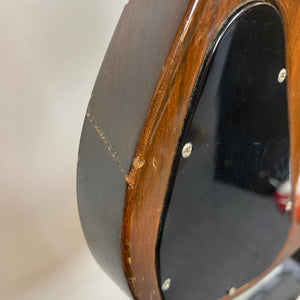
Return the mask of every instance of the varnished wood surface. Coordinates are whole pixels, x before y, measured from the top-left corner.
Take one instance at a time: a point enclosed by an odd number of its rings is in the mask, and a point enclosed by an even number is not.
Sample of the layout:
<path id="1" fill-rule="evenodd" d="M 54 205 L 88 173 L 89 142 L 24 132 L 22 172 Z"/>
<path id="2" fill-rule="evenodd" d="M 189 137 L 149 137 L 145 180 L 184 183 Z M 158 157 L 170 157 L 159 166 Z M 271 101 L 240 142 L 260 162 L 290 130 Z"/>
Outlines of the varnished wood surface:
<path id="1" fill-rule="evenodd" d="M 163 6 L 161 0 L 130 0 L 125 7 L 109 46 L 95 84 L 87 112 L 81 138 L 77 171 L 77 192 L 80 217 L 86 240 L 94 257 L 107 274 L 126 292 L 130 294 L 125 276 L 123 271 L 120 245 L 124 202 L 126 191 L 127 176 L 130 169 L 140 131 L 143 125 L 155 86 L 160 75 L 162 66 L 166 58 L 180 23 L 190 0 L 163 0 Z"/>
<path id="2" fill-rule="evenodd" d="M 124 270 L 134 297 L 138 299 L 161 299 L 157 270 L 157 241 L 166 192 L 174 158 L 185 117 L 188 110 L 190 98 L 198 73 L 204 65 L 205 58 L 224 21 L 240 6 L 255 1 L 223 0 L 192 0 L 182 21 L 164 66 L 155 90 L 144 126 L 142 130 L 129 176 L 124 212 L 122 238 L 122 250 Z M 299 54 L 300 46 L 299 24 L 300 20 L 300 2 L 296 0 L 276 0 L 262 3 L 270 3 L 277 7 L 285 23 L 287 47 L 288 95 L 289 106 L 292 172 L 292 178 L 294 191 L 299 174 L 300 162 L 300 86 L 297 81 L 300 76 Z M 300 227 L 294 216 L 287 241 L 280 254 L 266 273 L 300 247 Z M 237 291 L 235 296 L 256 282 L 258 278 Z"/>

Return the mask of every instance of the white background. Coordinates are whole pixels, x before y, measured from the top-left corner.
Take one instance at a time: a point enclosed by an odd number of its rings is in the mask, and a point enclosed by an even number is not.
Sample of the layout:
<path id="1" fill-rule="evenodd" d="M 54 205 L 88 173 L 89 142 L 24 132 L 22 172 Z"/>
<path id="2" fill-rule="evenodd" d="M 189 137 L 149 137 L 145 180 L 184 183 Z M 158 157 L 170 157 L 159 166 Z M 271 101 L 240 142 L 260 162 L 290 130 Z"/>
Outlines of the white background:
<path id="1" fill-rule="evenodd" d="M 107 47 L 126 1 L 116 0 L 0 0 L 0 7 L 0 181 L 0 299 L 10 300 L 17 299 L 27 300 L 56 299 L 128 299 L 101 270 L 90 254 L 83 237 L 78 216 L 76 198 L 76 168 L 79 140 L 84 116 L 94 83 Z"/>

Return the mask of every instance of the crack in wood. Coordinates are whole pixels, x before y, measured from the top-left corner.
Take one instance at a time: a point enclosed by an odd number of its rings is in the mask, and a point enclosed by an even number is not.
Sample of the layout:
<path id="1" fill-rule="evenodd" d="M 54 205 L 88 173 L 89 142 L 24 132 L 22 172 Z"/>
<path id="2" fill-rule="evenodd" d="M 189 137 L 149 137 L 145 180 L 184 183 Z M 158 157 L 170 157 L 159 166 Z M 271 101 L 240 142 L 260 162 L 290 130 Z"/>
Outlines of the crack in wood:
<path id="1" fill-rule="evenodd" d="M 92 116 L 90 107 L 89 106 L 86 115 L 87 118 L 90 123 L 96 131 L 97 132 L 100 139 L 104 144 L 106 148 L 107 151 L 117 166 L 123 177 L 126 182 L 127 182 L 127 174 L 123 169 L 119 158 L 115 149 L 110 142 L 101 129 L 98 123 L 94 117 L 95 116 Z"/>

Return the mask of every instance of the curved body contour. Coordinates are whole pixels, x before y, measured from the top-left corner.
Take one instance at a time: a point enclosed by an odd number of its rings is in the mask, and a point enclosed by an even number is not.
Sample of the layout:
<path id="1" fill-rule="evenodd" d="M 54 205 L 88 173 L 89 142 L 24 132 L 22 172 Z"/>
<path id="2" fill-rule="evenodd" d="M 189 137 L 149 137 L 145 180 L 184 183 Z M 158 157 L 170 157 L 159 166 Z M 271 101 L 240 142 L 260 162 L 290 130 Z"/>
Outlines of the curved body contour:
<path id="1" fill-rule="evenodd" d="M 199 73 L 205 65 L 205 59 L 224 22 L 239 6 L 258 1 L 225 0 L 192 0 L 189 4 L 185 1 L 160 1 L 154 1 L 153 8 L 135 20 L 128 21 L 127 26 L 118 26 L 97 80 L 85 122 L 80 149 L 78 167 L 78 191 L 79 209 L 84 231 L 91 250 L 98 261 L 119 284 L 124 283 L 120 269 L 120 256 L 122 251 L 123 266 L 131 292 L 138 299 L 161 299 L 161 293 L 157 276 L 157 246 L 165 198 L 172 169 L 173 162 L 194 86 Z M 298 31 L 300 19 L 300 5 L 297 0 L 259 1 L 276 6 L 284 21 L 286 35 L 291 152 L 293 192 L 299 175 L 300 159 L 300 134 L 298 116 L 300 112 L 300 87 L 297 81 L 300 75 L 300 69 L 297 64 L 297 53 L 299 53 Z M 277 258 L 267 272 L 296 250 L 300 244 L 300 228 L 294 216 L 291 229 L 285 245 Z M 161 30 L 154 26 L 152 32 L 159 35 L 149 39 L 149 44 L 141 42 L 142 31 L 151 32 L 151 24 L 157 24 L 151 17 L 155 15 L 155 9 L 159 16 Z M 136 16 L 140 9 L 149 9 L 145 1 L 137 1 L 131 0 L 127 9 Z M 125 31 L 136 27 L 133 22 L 144 24 L 143 29 L 139 28 L 132 34 Z M 237 290 L 239 294 L 260 278 Z M 140 46 L 138 54 L 129 45 Z M 121 220 L 124 206 L 123 224 L 121 234 Z M 121 250 L 119 242 L 122 233 Z M 185 10 L 185 15 L 179 24 Z M 121 43 L 125 48 L 120 49 Z M 151 53 L 151 49 L 157 49 Z"/>
<path id="2" fill-rule="evenodd" d="M 189 0 L 163 0 L 163 6 L 161 1 L 131 0 L 125 7 L 111 41 L 100 70 L 94 87 L 84 123 L 80 145 L 77 172 L 77 192 L 79 212 L 83 230 L 90 249 L 94 257 L 105 271 L 126 293 L 130 294 L 122 266 L 121 245 L 122 220 L 127 181 L 126 177 L 129 172 L 140 132 L 143 125 L 155 86 L 179 25 L 188 6 Z"/>

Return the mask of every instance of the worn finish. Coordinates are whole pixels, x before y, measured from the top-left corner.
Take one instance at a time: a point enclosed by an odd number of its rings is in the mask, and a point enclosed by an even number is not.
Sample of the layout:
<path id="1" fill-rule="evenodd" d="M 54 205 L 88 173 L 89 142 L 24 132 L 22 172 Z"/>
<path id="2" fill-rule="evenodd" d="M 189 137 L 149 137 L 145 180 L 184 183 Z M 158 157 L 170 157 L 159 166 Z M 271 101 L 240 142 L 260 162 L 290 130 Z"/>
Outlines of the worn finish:
<path id="1" fill-rule="evenodd" d="M 135 156 L 139 160 L 144 162 L 142 167 L 138 168 L 133 163 L 129 176 L 131 185 L 128 185 L 123 219 L 122 248 L 124 269 L 132 292 L 137 299 L 161 299 L 161 294 L 157 276 L 157 245 L 160 229 L 160 225 L 168 184 L 172 169 L 174 155 L 175 155 L 185 118 L 189 107 L 191 95 L 199 72 L 205 65 L 205 58 L 224 21 L 237 7 L 251 1 L 227 0 L 220 1 L 214 0 L 192 0 L 175 38 L 154 93 L 145 123 L 141 133 Z M 278 7 L 285 24 L 287 47 L 287 63 L 291 148 L 292 170 L 292 179 L 294 188 L 299 174 L 300 160 L 300 126 L 299 122 L 300 108 L 300 86 L 297 81 L 300 76 L 300 69 L 297 56 L 300 52 L 300 43 L 298 31 L 300 24 L 300 4 L 298 0 L 279 0 L 271 2 Z M 281 252 L 268 271 L 297 249 L 300 244 L 300 229 L 294 217 L 287 241 Z M 244 290 L 256 281 L 255 280 L 236 291 L 236 295 Z"/>
<path id="2" fill-rule="evenodd" d="M 125 7 L 105 57 L 94 88 L 85 119 L 80 145 L 77 176 L 78 205 L 84 234 L 90 249 L 99 264 L 114 281 L 130 294 L 123 271 L 120 246 L 121 240 L 122 220 L 127 178 L 140 132 L 162 67 L 175 36 L 176 32 L 186 10 L 189 0 L 163 0 L 163 6 L 160 0 L 151 1 L 147 0 L 130 0 L 129 4 Z M 134 160 L 137 168 L 142 166 L 142 161 Z"/>

